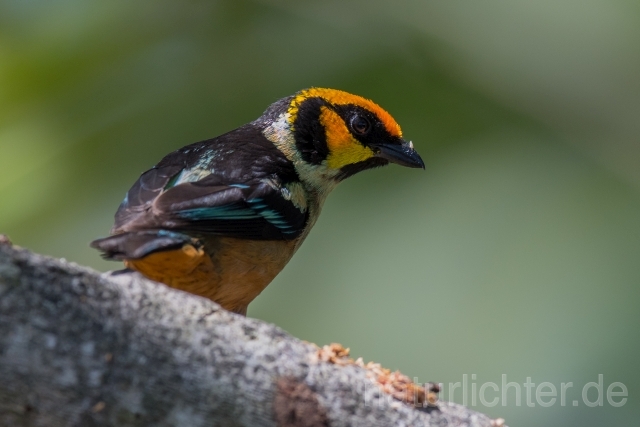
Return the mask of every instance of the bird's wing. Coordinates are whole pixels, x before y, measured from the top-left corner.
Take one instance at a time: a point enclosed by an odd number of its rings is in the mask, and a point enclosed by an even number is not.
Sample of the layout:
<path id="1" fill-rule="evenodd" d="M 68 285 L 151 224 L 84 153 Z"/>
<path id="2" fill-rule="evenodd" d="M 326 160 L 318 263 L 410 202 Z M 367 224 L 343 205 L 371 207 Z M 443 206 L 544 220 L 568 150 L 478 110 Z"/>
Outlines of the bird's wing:
<path id="1" fill-rule="evenodd" d="M 196 143 L 170 154 L 155 167 L 143 174 L 129 191 L 116 214 L 116 221 L 112 231 L 116 233 L 149 229 L 162 229 L 200 233 L 210 233 L 232 237 L 266 240 L 292 239 L 300 235 L 306 224 L 308 215 L 304 190 L 297 179 L 294 167 L 275 146 L 254 129 L 240 129 L 212 140 Z"/>
<path id="2" fill-rule="evenodd" d="M 163 228 L 167 228 L 176 223 L 179 229 L 251 239 L 291 239 L 296 237 L 302 232 L 307 220 L 307 206 L 296 206 L 288 195 L 290 191 L 271 180 L 265 179 L 249 185 L 245 184 L 217 185 L 210 186 L 199 183 L 182 184 L 166 192 L 156 199 L 153 209 L 160 217 L 167 218 L 162 221 Z"/>

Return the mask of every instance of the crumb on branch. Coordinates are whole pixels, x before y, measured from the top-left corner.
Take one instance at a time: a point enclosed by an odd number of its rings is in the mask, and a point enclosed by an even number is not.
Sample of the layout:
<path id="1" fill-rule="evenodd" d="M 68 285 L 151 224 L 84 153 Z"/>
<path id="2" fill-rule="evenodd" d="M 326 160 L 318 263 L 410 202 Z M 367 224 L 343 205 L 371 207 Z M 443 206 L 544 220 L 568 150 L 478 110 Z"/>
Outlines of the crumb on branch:
<path id="1" fill-rule="evenodd" d="M 437 406 L 438 396 L 440 389 L 439 385 L 434 383 L 428 383 L 423 386 L 415 383 L 408 377 L 398 371 L 392 372 L 388 369 L 382 367 L 379 363 L 369 362 L 365 364 L 361 357 L 355 360 L 349 357 L 350 350 L 337 343 L 333 343 L 317 349 L 315 356 L 318 361 L 330 363 L 341 366 L 355 365 L 365 369 L 368 377 L 374 381 L 381 389 L 384 392 L 396 399 L 416 407 L 432 407 Z"/>

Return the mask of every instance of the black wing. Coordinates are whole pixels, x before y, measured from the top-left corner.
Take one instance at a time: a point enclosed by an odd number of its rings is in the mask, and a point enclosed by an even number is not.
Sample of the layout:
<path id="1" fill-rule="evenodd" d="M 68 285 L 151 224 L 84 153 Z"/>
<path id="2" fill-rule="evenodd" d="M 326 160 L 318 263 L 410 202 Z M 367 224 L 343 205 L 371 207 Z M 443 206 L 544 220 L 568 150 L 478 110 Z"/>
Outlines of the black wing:
<path id="1" fill-rule="evenodd" d="M 300 235 L 306 224 L 308 215 L 305 197 L 293 164 L 269 141 L 264 137 L 257 126 L 249 124 L 219 137 L 187 146 L 168 155 L 155 167 L 144 173 L 129 191 L 118 211 L 112 232 L 117 233 L 129 231 L 156 229 L 215 234 L 248 239 L 292 239 Z"/>

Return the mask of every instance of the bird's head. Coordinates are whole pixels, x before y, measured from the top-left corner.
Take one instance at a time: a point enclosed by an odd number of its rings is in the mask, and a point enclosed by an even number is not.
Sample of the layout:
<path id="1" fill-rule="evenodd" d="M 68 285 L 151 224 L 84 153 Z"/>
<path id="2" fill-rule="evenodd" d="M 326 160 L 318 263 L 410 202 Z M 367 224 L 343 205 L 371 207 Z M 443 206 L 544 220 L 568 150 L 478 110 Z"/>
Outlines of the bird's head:
<path id="1" fill-rule="evenodd" d="M 360 171 L 393 163 L 416 168 L 424 168 L 424 163 L 413 147 L 412 143 L 404 140 L 400 127 L 390 114 L 372 101 L 343 91 L 321 88 L 311 88 L 299 92 L 272 105 L 263 115 L 272 117 L 264 133 L 272 141 L 294 162 L 302 179 L 318 182 L 319 186 L 326 181 L 338 182 Z"/>

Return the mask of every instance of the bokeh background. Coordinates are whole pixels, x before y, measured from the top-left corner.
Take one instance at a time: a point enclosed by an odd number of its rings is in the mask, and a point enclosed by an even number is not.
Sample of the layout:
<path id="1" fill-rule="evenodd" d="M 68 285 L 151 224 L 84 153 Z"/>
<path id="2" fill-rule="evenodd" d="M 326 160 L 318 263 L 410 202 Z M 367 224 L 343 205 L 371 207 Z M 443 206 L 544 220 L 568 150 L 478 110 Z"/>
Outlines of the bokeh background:
<path id="1" fill-rule="evenodd" d="M 574 382 L 566 406 L 515 405 L 513 390 L 506 406 L 484 407 L 477 401 L 475 407 L 514 426 L 637 425 L 640 414 L 640 306 L 640 3 L 634 0 L 528 1 L 453 0 L 347 1 L 83 1 L 0 0 L 0 230 L 21 246 L 103 270 L 120 268 L 102 260 L 87 242 L 108 233 L 117 206 L 134 180 L 167 153 L 189 143 L 215 136 L 256 118 L 272 101 L 309 86 L 336 87 L 372 98 L 394 115 L 427 163 L 427 172 L 394 167 L 363 173 L 342 184 L 329 199 L 317 226 L 290 264 L 249 308 L 249 315 L 272 322 L 300 338 L 320 344 L 341 342 L 357 355 L 424 381 L 456 382 L 475 373 L 478 387 L 486 381 L 544 382 Z M 611 382 L 624 382 L 630 395 L 624 407 L 587 407 L 580 398 L 583 385 L 603 375 L 605 392 Z M 453 400 L 463 402 L 459 389 Z"/>

